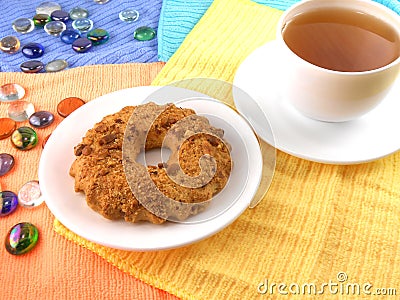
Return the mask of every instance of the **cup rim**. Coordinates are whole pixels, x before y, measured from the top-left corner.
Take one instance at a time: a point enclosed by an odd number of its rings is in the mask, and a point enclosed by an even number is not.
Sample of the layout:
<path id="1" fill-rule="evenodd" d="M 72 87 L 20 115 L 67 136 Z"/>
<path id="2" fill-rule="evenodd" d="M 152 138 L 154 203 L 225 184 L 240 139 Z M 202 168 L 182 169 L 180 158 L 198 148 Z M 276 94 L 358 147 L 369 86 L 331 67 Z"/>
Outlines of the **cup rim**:
<path id="1" fill-rule="evenodd" d="M 310 67 L 318 70 L 322 70 L 327 73 L 334 74 L 346 75 L 350 76 L 359 75 L 368 75 L 381 72 L 391 68 L 396 65 L 400 64 L 400 52 L 398 57 L 393 61 L 388 64 L 378 68 L 364 71 L 342 71 L 327 69 L 311 63 L 301 57 L 291 50 L 287 45 L 284 39 L 282 34 L 282 30 L 285 20 L 290 13 L 294 10 L 308 3 L 313 2 L 337 3 L 337 0 L 303 0 L 294 4 L 287 9 L 283 13 L 279 19 L 278 24 L 276 31 L 276 40 L 285 46 L 285 50 L 290 52 L 298 61 Z M 385 22 L 394 28 L 400 36 L 400 16 L 395 12 L 386 6 L 380 3 L 374 1 L 368 0 L 345 0 L 347 3 L 351 1 L 361 3 L 375 7 L 381 10 L 385 13 L 389 15 L 393 18 L 398 19 L 398 26 L 393 26 L 393 23 Z"/>

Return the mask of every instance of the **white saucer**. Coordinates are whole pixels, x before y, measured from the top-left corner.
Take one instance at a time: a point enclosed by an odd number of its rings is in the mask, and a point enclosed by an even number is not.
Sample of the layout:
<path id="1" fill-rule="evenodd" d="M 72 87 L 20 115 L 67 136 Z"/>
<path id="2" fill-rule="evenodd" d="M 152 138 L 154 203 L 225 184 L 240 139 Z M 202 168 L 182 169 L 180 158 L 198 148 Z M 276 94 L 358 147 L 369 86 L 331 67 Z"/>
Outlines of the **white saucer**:
<path id="1" fill-rule="evenodd" d="M 272 41 L 257 49 L 245 59 L 237 71 L 234 81 L 234 86 L 248 94 L 258 104 L 268 120 L 272 128 L 274 140 L 270 140 L 269 135 L 262 131 L 264 121 L 260 119 L 260 111 L 248 110 L 248 99 L 234 92 L 234 102 L 240 113 L 248 118 L 261 138 L 278 149 L 292 155 L 312 161 L 335 164 L 351 164 L 372 161 L 395 152 L 400 149 L 399 131 L 400 127 L 400 77 L 393 88 L 381 104 L 372 111 L 357 120 L 340 123 L 330 123 L 313 120 L 302 115 L 289 104 L 281 99 L 278 93 L 279 79 L 279 53 L 276 43 Z"/>

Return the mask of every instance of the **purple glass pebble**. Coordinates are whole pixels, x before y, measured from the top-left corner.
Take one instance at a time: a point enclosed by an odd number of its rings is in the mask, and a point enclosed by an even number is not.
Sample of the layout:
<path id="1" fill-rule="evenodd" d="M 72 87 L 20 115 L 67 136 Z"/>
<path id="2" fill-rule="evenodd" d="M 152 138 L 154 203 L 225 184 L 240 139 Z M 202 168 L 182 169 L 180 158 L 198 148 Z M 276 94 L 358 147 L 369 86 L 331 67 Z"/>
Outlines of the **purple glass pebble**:
<path id="1" fill-rule="evenodd" d="M 15 161 L 13 156 L 7 153 L 1 153 L 0 156 L 0 176 L 2 176 L 6 174 L 13 168 Z"/>
<path id="2" fill-rule="evenodd" d="M 21 71 L 25 73 L 37 73 L 44 69 L 44 65 L 41 61 L 35 60 L 29 60 L 31 61 L 27 61 L 21 64 L 20 67 Z"/>
<path id="3" fill-rule="evenodd" d="M 30 125 L 37 128 L 44 128 L 52 124 L 54 120 L 54 116 L 51 112 L 45 111 L 39 111 L 34 113 L 30 116 L 29 121 Z"/>
<path id="4" fill-rule="evenodd" d="M 44 48 L 41 44 L 37 43 L 29 43 L 22 47 L 22 54 L 26 57 L 32 59 L 38 58 L 44 55 Z"/>
<path id="5" fill-rule="evenodd" d="M 66 22 L 69 20 L 69 13 L 65 11 L 61 10 L 56 10 L 51 13 L 51 17 L 53 21 L 60 21 L 65 23 Z"/>
<path id="6" fill-rule="evenodd" d="M 74 30 L 70 30 L 68 29 L 64 31 L 63 31 L 60 36 L 62 42 L 66 43 L 67 44 L 71 44 L 76 40 L 81 37 L 80 33 Z"/>
<path id="7" fill-rule="evenodd" d="M 72 49 L 77 52 L 80 53 L 84 53 L 91 49 L 93 45 L 91 41 L 89 39 L 85 38 L 79 38 L 73 42 L 72 45 Z"/>
<path id="8" fill-rule="evenodd" d="M 2 217 L 8 215 L 13 212 L 17 208 L 18 204 L 18 198 L 16 194 L 10 191 L 3 191 L 1 192 L 0 193 L 0 217 Z"/>

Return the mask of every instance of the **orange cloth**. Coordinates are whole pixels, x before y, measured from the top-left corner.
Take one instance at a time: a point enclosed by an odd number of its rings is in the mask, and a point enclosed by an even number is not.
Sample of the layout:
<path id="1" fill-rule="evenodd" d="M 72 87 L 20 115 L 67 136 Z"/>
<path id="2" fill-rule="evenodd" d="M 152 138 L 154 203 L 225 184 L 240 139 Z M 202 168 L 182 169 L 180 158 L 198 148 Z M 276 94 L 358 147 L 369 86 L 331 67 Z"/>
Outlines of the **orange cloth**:
<path id="1" fill-rule="evenodd" d="M 13 213 L 0 219 L 0 299 L 155 299 L 166 299 L 171 300 L 177 298 L 161 290 L 156 289 L 121 271 L 96 254 L 71 242 L 53 231 L 54 217 L 44 203 L 40 207 L 29 209 L 20 207 Z M 26 95 L 23 100 L 32 102 L 37 110 L 47 110 L 55 113 L 55 123 L 48 128 L 36 130 L 41 141 L 63 120 L 56 112 L 56 105 L 61 99 L 71 96 L 76 96 L 88 101 L 106 93 L 125 88 L 142 85 L 148 85 L 163 67 L 163 63 L 135 64 L 81 67 L 53 74 L 0 73 L 0 85 L 11 82 L 18 83 L 26 88 Z M 17 150 L 12 147 L 9 139 L 0 140 L 0 153 L 7 152 L 15 157 L 16 163 L 11 173 L 0 177 L 2 189 L 16 192 L 26 181 L 37 179 L 38 162 L 41 152 L 41 145 L 26 152 Z M 30 252 L 21 256 L 12 256 L 5 250 L 4 241 L 9 229 L 18 222 L 31 222 L 37 226 L 40 234 L 37 246 Z M 7 117 L 8 103 L 0 103 L 0 117 Z M 84 78 L 89 78 L 93 85 L 89 86 Z M 18 127 L 29 123 L 17 123 Z"/>

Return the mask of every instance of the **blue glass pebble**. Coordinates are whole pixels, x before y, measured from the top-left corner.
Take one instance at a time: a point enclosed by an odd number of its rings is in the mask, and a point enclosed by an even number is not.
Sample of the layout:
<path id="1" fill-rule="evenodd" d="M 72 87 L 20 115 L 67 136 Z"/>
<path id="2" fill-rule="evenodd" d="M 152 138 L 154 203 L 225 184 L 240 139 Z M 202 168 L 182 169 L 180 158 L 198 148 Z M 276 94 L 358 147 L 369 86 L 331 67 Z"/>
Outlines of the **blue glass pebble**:
<path id="1" fill-rule="evenodd" d="M 77 29 L 80 33 L 84 33 L 90 31 L 93 27 L 93 22 L 91 19 L 85 18 L 79 18 L 81 19 L 77 19 L 72 22 L 72 26 L 76 31 Z"/>
<path id="2" fill-rule="evenodd" d="M 37 128 L 44 128 L 52 124 L 54 120 L 54 116 L 51 112 L 45 111 L 39 111 L 34 113 L 30 116 L 29 121 L 30 125 Z"/>
<path id="3" fill-rule="evenodd" d="M 51 13 L 51 19 L 54 21 L 60 21 L 65 23 L 70 19 L 69 14 L 68 12 L 61 10 L 56 10 Z"/>
<path id="4" fill-rule="evenodd" d="M 8 215 L 13 212 L 17 208 L 18 204 L 18 198 L 16 194 L 10 191 L 3 191 L 1 192 L 0 193 L 0 217 L 2 217 Z"/>
<path id="5" fill-rule="evenodd" d="M 80 7 L 74 7 L 74 8 L 70 10 L 69 15 L 72 20 L 74 20 L 82 18 L 86 18 L 90 15 L 89 14 L 88 10 L 85 9 Z"/>
<path id="6" fill-rule="evenodd" d="M 13 156 L 7 153 L 1 153 L 0 156 L 0 176 L 4 176 L 5 175 L 13 168 L 15 161 Z"/>
<path id="7" fill-rule="evenodd" d="M 127 8 L 119 13 L 119 19 L 123 21 L 129 23 L 137 21 L 139 17 L 139 12 L 136 10 L 132 8 Z"/>
<path id="8" fill-rule="evenodd" d="M 74 30 L 70 30 L 66 29 L 68 30 L 63 31 L 60 36 L 62 42 L 66 43 L 67 44 L 71 44 L 76 40 L 81 37 L 80 33 Z"/>
<path id="9" fill-rule="evenodd" d="M 22 54 L 26 57 L 32 59 L 38 58 L 44 55 L 44 48 L 41 44 L 37 43 L 29 43 L 22 47 Z"/>
<path id="10" fill-rule="evenodd" d="M 41 61 L 35 60 L 29 60 L 31 61 L 27 61 L 21 64 L 20 67 L 21 71 L 25 73 L 37 73 L 44 69 L 44 65 Z"/>
<path id="11" fill-rule="evenodd" d="M 37 243 L 39 237 L 39 233 L 37 228 L 32 224 L 27 222 L 23 222 L 15 225 L 11 228 L 6 237 L 5 241 L 5 245 L 6 249 L 10 254 L 15 255 L 21 255 L 26 253 L 30 251 L 34 248 Z"/>
<path id="12" fill-rule="evenodd" d="M 93 45 L 91 41 L 89 39 L 85 38 L 79 38 L 73 42 L 72 47 L 73 50 L 79 53 L 84 53 L 91 49 Z"/>

